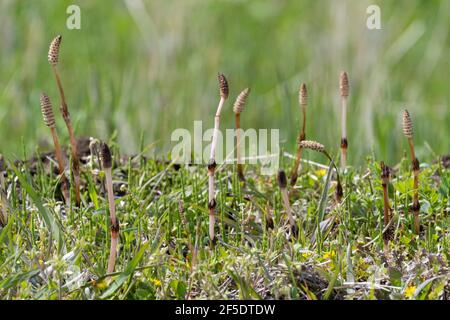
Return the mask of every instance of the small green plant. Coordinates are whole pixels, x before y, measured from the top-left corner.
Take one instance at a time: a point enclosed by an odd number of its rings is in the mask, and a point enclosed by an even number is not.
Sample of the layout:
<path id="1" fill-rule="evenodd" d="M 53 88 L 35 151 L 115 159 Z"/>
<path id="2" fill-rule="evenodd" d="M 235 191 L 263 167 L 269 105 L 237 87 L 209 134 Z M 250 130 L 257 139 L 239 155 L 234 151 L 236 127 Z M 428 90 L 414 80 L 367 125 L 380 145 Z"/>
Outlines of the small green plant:
<path id="1" fill-rule="evenodd" d="M 302 120 L 303 118 L 301 130 L 298 137 L 297 142 L 298 147 L 296 156 L 296 160 L 294 166 L 292 170 L 290 182 L 291 186 L 295 185 L 298 178 L 298 173 L 301 161 L 302 155 L 302 148 L 300 142 L 306 139 L 306 110 L 308 97 L 306 85 L 303 83 L 300 88 L 299 93 L 299 102 L 302 112 Z"/>

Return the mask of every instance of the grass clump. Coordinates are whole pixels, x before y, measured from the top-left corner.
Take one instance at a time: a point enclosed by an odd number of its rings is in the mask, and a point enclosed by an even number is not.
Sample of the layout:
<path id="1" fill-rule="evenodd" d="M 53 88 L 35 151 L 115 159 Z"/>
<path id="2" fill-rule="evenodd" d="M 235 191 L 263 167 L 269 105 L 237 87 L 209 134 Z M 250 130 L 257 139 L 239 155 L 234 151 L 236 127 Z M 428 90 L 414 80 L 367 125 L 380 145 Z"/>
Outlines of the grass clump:
<path id="1" fill-rule="evenodd" d="M 105 151 L 100 149 L 104 163 L 100 169 L 94 159 L 92 169 L 99 178 L 85 174 L 82 180 L 87 186 L 81 194 L 83 207 L 70 212 L 64 210 L 64 201 L 55 199 L 54 193 L 58 178 L 41 169 L 30 175 L 26 163 L 18 164 L 24 182 L 33 187 L 45 209 L 64 236 L 62 252 L 50 244 L 49 232 L 36 204 L 28 194 L 29 190 L 18 181 L 9 161 L 5 164 L 5 187 L 10 215 L 5 225 L 0 228 L 0 299 L 170 299 L 251 298 L 274 299 L 448 299 L 450 295 L 449 276 L 449 228 L 450 171 L 437 164 L 428 164 L 423 168 L 420 189 L 428 204 L 421 222 L 425 226 L 423 235 L 419 237 L 410 229 L 406 212 L 410 190 L 409 170 L 397 167 L 391 177 L 390 186 L 395 195 L 391 203 L 396 229 L 389 247 L 392 259 L 385 260 L 384 241 L 380 231 L 385 229 L 383 192 L 376 192 L 382 183 L 379 164 L 372 160 L 367 161 L 367 171 L 348 167 L 344 205 L 325 204 L 324 218 L 335 217 L 335 223 L 322 239 L 320 253 L 311 238 L 317 229 L 316 212 L 321 200 L 325 175 L 314 165 L 305 165 L 303 178 L 296 183 L 301 192 L 289 194 L 290 213 L 299 229 L 298 237 L 288 237 L 285 228 L 286 196 L 272 191 L 279 187 L 286 191 L 287 181 L 281 175 L 279 181 L 270 176 L 261 176 L 254 173 L 254 166 L 249 166 L 245 189 L 229 182 L 230 172 L 224 165 L 215 171 L 218 198 L 216 246 L 210 247 L 208 213 L 204 205 L 208 200 L 203 166 L 168 167 L 162 159 L 146 159 L 142 164 L 139 158 L 114 156 L 114 166 L 109 166 Z M 121 217 L 121 231 L 114 237 L 113 207 L 110 190 L 114 195 L 116 215 Z M 117 256 L 114 250 L 105 250 L 113 239 L 117 239 Z M 82 161 L 90 168 L 90 153 Z M 104 193 L 102 176 L 106 177 L 107 186 Z M 113 272 L 110 262 L 112 256 L 116 258 Z M 119 154 L 118 146 L 112 141 L 113 150 Z M 348 281 L 349 271 L 355 281 Z M 331 187 L 326 193 L 333 194 Z"/>

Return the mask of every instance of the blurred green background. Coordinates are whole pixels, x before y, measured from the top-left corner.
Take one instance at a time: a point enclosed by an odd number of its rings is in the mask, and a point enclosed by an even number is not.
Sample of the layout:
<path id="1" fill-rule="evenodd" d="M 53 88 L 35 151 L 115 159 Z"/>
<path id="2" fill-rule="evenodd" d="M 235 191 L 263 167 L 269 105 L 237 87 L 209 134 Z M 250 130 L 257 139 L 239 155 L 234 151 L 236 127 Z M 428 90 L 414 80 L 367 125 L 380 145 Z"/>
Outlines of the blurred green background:
<path id="1" fill-rule="evenodd" d="M 0 153 L 21 155 L 24 140 L 27 152 L 31 152 L 39 145 L 49 149 L 50 135 L 41 118 L 39 107 L 39 92 L 46 91 L 52 99 L 56 111 L 59 100 L 53 76 L 47 61 L 48 45 L 55 35 L 62 34 L 63 40 L 60 58 L 60 70 L 69 106 L 77 134 L 107 139 L 116 130 L 123 151 L 131 153 L 139 150 L 140 134 L 144 134 L 146 143 L 157 142 L 153 152 L 163 157 L 171 149 L 170 134 L 176 128 L 193 129 L 193 120 L 205 120 L 204 127 L 211 127 L 218 100 L 217 73 L 222 72 L 227 75 L 230 85 L 230 98 L 224 110 L 221 128 L 234 127 L 232 104 L 239 91 L 248 86 L 253 89 L 242 117 L 243 128 L 280 128 L 283 147 L 293 154 L 300 123 L 298 88 L 301 82 L 308 84 L 309 96 L 307 138 L 318 140 L 337 153 L 340 143 L 338 78 L 341 70 L 347 70 L 350 76 L 351 92 L 349 107 L 349 163 L 362 163 L 366 155 L 374 151 L 377 158 L 397 163 L 407 147 L 401 128 L 401 111 L 406 105 L 413 117 L 419 159 L 430 160 L 436 154 L 449 153 L 450 116 L 447 105 L 450 98 L 448 79 L 450 60 L 449 25 L 450 1 L 355 1 L 320 0 L 316 1 L 246 1 L 232 0 L 212 1 L 190 0 L 60 1 L 0 0 Z M 75 3 L 81 7 L 81 30 L 67 30 L 66 25 L 66 7 Z M 381 7 L 382 30 L 368 30 L 366 26 L 367 8 L 372 3 Z M 63 120 L 58 113 L 58 130 L 63 141 L 68 142 Z"/>

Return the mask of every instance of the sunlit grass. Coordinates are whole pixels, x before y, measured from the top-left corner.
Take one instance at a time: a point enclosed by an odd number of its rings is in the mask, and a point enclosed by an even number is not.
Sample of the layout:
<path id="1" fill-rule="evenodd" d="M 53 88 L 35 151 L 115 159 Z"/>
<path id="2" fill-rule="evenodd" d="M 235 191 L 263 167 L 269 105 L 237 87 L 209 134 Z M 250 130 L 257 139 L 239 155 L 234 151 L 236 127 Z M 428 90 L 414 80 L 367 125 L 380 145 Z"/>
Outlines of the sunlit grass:
<path id="1" fill-rule="evenodd" d="M 271 298 L 282 299 L 449 299 L 449 225 L 450 173 L 437 165 L 422 165 L 420 190 L 422 234 L 415 235 L 413 215 L 409 208 L 412 200 L 413 180 L 407 165 L 401 166 L 396 171 L 389 190 L 394 222 L 394 238 L 389 244 L 389 256 L 383 249 L 383 195 L 378 164 L 369 160 L 367 170 L 350 169 L 344 177 L 344 199 L 338 204 L 331 195 L 335 192 L 336 182 L 325 170 L 305 163 L 296 185 L 289 195 L 298 235 L 288 235 L 288 220 L 275 176 L 260 176 L 258 166 L 247 166 L 246 182 L 241 182 L 233 165 L 220 166 L 217 171 L 216 244 L 211 246 L 208 229 L 207 188 L 204 166 L 189 166 L 173 167 L 160 161 L 131 158 L 118 163 L 116 157 L 113 178 L 120 235 L 115 273 L 107 274 L 110 226 L 106 191 L 103 186 L 104 175 L 94 158 L 83 169 L 82 207 L 65 207 L 55 176 L 44 173 L 44 165 L 38 165 L 38 172 L 32 176 L 25 165 L 7 171 L 6 185 L 8 221 L 0 230 L 0 298 L 5 299 L 94 299 L 103 298 L 130 299 Z M 273 225 L 267 223 L 270 215 Z M 292 164 L 285 158 L 285 165 Z"/>

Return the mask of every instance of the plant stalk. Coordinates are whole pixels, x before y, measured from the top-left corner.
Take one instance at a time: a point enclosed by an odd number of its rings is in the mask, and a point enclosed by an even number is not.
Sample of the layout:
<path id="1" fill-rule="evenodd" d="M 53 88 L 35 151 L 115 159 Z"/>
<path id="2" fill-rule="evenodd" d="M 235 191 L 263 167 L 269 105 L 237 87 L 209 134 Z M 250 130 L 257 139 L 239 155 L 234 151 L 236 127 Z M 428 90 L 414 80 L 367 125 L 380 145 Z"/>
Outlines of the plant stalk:
<path id="1" fill-rule="evenodd" d="M 420 234 L 420 207 L 418 191 L 419 189 L 419 180 L 420 164 L 417 158 L 416 159 L 414 146 L 412 137 L 407 139 L 409 144 L 412 162 L 412 168 L 414 180 L 413 186 L 414 190 L 413 197 L 413 203 L 412 207 L 414 218 L 414 229 L 416 234 Z"/>
<path id="2" fill-rule="evenodd" d="M 240 113 L 236 113 L 235 115 L 236 129 L 236 140 L 237 144 L 236 148 L 237 164 L 237 170 L 238 176 L 241 181 L 245 181 L 245 176 L 244 176 L 242 160 L 241 149 L 241 134 L 240 117 Z"/>
<path id="3" fill-rule="evenodd" d="M 381 176 L 383 192 L 384 216 L 384 230 L 383 234 L 384 250 L 387 254 L 389 250 L 389 242 L 392 238 L 392 229 L 390 225 L 392 217 L 391 213 L 391 209 L 389 203 L 388 190 L 389 178 L 390 172 L 389 174 L 389 169 L 385 165 L 382 161 L 380 165 L 381 167 Z"/>
<path id="4" fill-rule="evenodd" d="M 288 216 L 288 220 L 292 234 L 296 237 L 298 234 L 298 228 L 295 222 L 294 215 L 293 217 L 292 211 L 289 200 L 289 197 L 287 189 L 287 180 L 285 172 L 281 169 L 278 173 L 278 184 L 280 188 L 282 199 L 283 205 Z"/>
<path id="5" fill-rule="evenodd" d="M 348 97 L 346 96 L 342 96 L 341 99 L 342 104 L 341 113 L 341 131 L 342 129 L 341 136 L 341 169 L 343 170 L 346 168 L 347 164 L 347 150 L 348 146 L 347 133 L 347 111 Z"/>
<path id="6" fill-rule="evenodd" d="M 65 171 L 65 167 L 62 154 L 61 148 L 55 127 L 51 127 L 51 132 L 55 148 L 55 153 L 58 165 L 59 173 L 61 177 L 61 189 L 65 200 L 67 205 L 69 205 L 70 204 L 70 200 L 69 187 L 67 179 L 64 172 Z"/>
<path id="7" fill-rule="evenodd" d="M 215 233 L 214 229 L 215 225 L 215 209 L 216 205 L 215 192 L 215 168 L 216 170 L 215 152 L 217 143 L 218 131 L 219 133 L 220 116 L 225 100 L 225 98 L 221 96 L 215 116 L 214 127 L 212 142 L 211 147 L 210 160 L 208 164 L 208 175 L 209 187 L 208 198 L 209 220 L 209 235 L 211 243 L 215 240 Z"/>
<path id="8" fill-rule="evenodd" d="M 300 142 L 306 139 L 306 133 L 305 135 L 306 125 L 306 105 L 302 105 L 302 116 L 303 114 L 302 128 L 300 133 L 298 137 L 298 147 L 296 157 L 296 159 L 291 175 L 290 183 L 292 187 L 293 186 L 295 185 L 298 178 L 298 172 L 301 167 L 300 167 L 302 155 L 303 148 L 300 146 Z"/>
<path id="9" fill-rule="evenodd" d="M 58 89 L 60 94 L 61 102 L 61 106 L 60 110 L 62 114 L 64 120 L 69 134 L 70 143 L 71 147 L 72 163 L 72 170 L 74 181 L 76 201 L 77 206 L 80 205 L 81 200 L 80 193 L 80 169 L 78 157 L 77 152 L 77 145 L 73 129 L 70 118 L 70 114 L 68 109 L 62 84 L 58 70 L 57 65 L 52 65 L 52 69 L 56 80 Z"/>
<path id="10" fill-rule="evenodd" d="M 107 273 L 111 273 L 114 272 L 115 265 L 117 253 L 117 248 L 119 236 L 119 224 L 116 216 L 115 209 L 114 197 L 112 181 L 112 168 L 104 168 L 106 181 L 106 185 L 109 205 L 111 226 L 110 229 L 111 234 L 111 238 L 110 253 L 108 263 Z"/>

